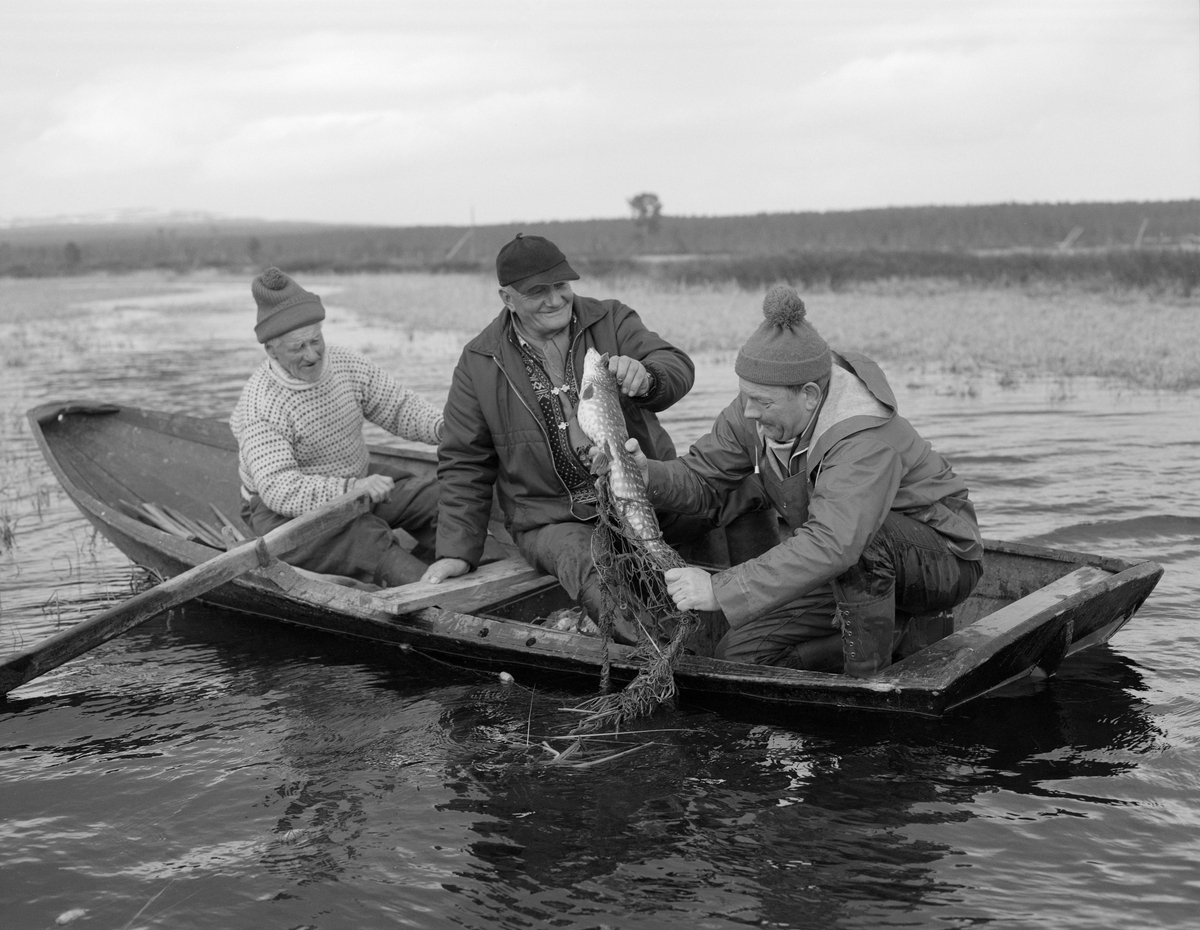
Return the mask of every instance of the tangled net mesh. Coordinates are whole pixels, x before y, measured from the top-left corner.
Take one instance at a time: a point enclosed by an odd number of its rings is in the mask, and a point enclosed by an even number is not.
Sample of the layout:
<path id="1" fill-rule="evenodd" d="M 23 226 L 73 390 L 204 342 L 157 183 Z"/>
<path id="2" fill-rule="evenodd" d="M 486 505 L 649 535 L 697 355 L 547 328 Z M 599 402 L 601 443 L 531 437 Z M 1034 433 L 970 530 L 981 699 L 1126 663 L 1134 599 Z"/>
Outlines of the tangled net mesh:
<path id="1" fill-rule="evenodd" d="M 700 617 L 695 611 L 679 611 L 669 594 L 662 573 L 669 568 L 686 566 L 684 560 L 664 543 L 647 548 L 646 541 L 630 535 L 612 496 L 607 475 L 597 481 L 599 518 L 591 540 L 593 560 L 601 583 L 601 614 L 599 626 L 606 641 L 612 640 L 616 618 L 622 617 L 638 630 L 638 643 L 630 658 L 641 667 L 632 681 L 618 693 L 611 693 L 611 672 L 607 649 L 601 671 L 601 694 L 578 706 L 586 715 L 574 732 L 585 732 L 602 728 L 618 728 L 621 724 L 653 712 L 659 706 L 672 703 L 677 692 L 673 669 L 688 637 L 700 627 Z"/>

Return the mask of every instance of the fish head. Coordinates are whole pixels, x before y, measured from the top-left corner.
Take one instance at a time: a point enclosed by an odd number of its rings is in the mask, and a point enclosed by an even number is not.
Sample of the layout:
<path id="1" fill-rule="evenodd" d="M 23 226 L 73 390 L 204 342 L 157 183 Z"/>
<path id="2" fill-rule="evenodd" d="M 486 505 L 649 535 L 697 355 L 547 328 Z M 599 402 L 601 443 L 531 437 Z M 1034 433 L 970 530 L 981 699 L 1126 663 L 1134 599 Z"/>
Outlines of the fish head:
<path id="1" fill-rule="evenodd" d="M 616 377 L 609 368 L 609 355 L 600 353 L 589 347 L 585 356 L 576 415 L 578 424 L 593 443 L 611 455 L 617 455 L 626 438 L 626 429 L 621 404 L 619 386 Z"/>
<path id="2" fill-rule="evenodd" d="M 589 347 L 585 353 L 580 392 L 581 401 L 586 400 L 592 400 L 598 390 L 620 391 L 615 377 L 609 368 L 609 361 L 610 357 L 608 353 L 601 354 L 594 349 Z"/>

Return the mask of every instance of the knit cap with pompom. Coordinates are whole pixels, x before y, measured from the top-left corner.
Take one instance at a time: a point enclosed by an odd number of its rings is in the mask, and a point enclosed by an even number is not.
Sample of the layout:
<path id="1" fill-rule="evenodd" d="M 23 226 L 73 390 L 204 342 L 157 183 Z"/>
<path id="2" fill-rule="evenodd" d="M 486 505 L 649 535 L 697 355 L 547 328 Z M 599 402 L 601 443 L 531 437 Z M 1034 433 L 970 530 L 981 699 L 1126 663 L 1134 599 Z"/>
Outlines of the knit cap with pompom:
<path id="1" fill-rule="evenodd" d="M 321 321 L 325 318 L 325 310 L 318 296 L 301 288 L 296 282 L 276 267 L 270 267 L 252 281 L 251 291 L 257 305 L 256 338 L 262 343 L 298 328 Z"/>
<path id="2" fill-rule="evenodd" d="M 747 381 L 764 385 L 799 385 L 820 380 L 829 374 L 832 366 L 832 357 L 828 345 L 807 320 L 805 306 L 795 289 L 786 285 L 778 285 L 768 290 L 763 303 L 764 320 L 739 351 L 735 364 L 735 374 Z"/>

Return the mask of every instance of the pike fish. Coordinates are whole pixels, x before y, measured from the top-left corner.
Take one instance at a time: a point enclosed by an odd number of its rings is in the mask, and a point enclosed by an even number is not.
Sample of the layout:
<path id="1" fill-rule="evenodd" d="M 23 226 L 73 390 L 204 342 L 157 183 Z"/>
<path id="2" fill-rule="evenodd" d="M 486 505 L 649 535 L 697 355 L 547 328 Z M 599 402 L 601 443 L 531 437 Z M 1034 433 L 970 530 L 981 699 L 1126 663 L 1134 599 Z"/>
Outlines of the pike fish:
<path id="1" fill-rule="evenodd" d="M 609 356 L 589 347 L 585 355 L 577 415 L 579 426 L 611 463 L 609 478 L 611 495 L 627 537 L 653 559 L 657 570 L 686 566 L 686 562 L 663 539 L 657 518 L 651 505 L 642 475 L 633 456 L 625 447 L 628 433 L 621 407 L 619 383 L 608 367 Z"/>

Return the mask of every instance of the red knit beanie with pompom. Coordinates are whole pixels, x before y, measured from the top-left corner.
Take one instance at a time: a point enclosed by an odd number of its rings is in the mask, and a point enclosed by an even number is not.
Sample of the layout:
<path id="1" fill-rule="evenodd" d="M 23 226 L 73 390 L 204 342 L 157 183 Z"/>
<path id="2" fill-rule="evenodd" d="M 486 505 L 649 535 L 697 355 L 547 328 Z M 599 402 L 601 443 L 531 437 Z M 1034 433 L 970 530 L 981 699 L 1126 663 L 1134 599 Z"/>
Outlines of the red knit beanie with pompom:
<path id="1" fill-rule="evenodd" d="M 740 378 L 762 385 L 799 385 L 820 380 L 831 372 L 832 358 L 828 345 L 807 320 L 804 304 L 794 288 L 784 285 L 777 285 L 769 290 L 763 301 L 764 321 L 750 337 L 739 352 L 735 364 L 735 372 Z"/>
<path id="2" fill-rule="evenodd" d="M 325 310 L 318 296 L 301 288 L 296 282 L 276 267 L 270 267 L 252 281 L 251 291 L 257 305 L 257 320 L 255 331 L 259 344 L 306 325 L 321 321 L 325 318 Z"/>

